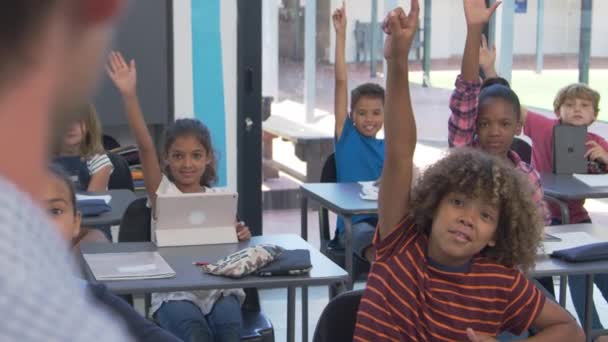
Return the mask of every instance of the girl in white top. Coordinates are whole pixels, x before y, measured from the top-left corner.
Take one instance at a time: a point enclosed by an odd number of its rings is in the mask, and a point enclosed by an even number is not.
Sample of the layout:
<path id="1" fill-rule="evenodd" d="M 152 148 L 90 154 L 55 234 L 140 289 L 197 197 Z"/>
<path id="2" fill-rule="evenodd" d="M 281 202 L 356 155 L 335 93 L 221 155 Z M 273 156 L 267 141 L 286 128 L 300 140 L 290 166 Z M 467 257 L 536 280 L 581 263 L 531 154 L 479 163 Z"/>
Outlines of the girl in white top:
<path id="1" fill-rule="evenodd" d="M 139 149 L 144 177 L 144 182 L 155 219 L 155 199 L 159 193 L 191 193 L 213 191 L 210 187 L 216 182 L 216 160 L 209 132 L 206 126 L 196 119 L 178 119 L 168 128 L 162 155 L 165 167 L 162 171 L 153 142 L 145 123 L 136 92 L 136 68 L 133 59 L 128 65 L 120 53 L 112 51 L 106 71 L 122 95 L 130 127 L 134 134 Z M 242 323 L 241 305 L 245 296 L 244 291 L 240 290 L 218 290 L 160 293 L 153 294 L 151 311 L 161 326 L 185 341 L 240 341 L 239 333 Z M 248 240 L 251 236 L 248 227 L 241 223 L 236 223 L 236 229 L 239 240 Z"/>

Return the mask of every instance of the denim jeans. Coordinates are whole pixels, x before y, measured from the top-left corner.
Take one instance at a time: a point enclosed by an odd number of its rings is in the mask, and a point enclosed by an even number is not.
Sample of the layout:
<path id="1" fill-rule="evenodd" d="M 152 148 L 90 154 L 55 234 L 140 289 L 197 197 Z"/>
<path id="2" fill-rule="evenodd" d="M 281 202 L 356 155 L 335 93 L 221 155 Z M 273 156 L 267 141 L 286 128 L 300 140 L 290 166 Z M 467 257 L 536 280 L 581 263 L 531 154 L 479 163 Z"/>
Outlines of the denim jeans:
<path id="1" fill-rule="evenodd" d="M 568 276 L 568 283 L 574 306 L 580 321 L 584 324 L 585 295 L 586 291 L 585 280 L 585 275 Z M 594 284 L 598 287 L 604 298 L 608 299 L 608 274 L 596 274 L 594 277 Z M 603 326 L 599 318 L 595 305 L 593 303 L 592 308 L 592 329 L 603 329 Z"/>
<path id="2" fill-rule="evenodd" d="M 352 240 L 353 254 L 363 260 L 367 260 L 364 254 L 365 250 L 372 245 L 373 238 L 375 233 L 375 227 L 366 221 L 361 221 L 352 225 Z M 337 245 L 342 248 L 345 248 L 345 230 L 337 235 Z"/>
<path id="3" fill-rule="evenodd" d="M 155 314 L 155 317 L 161 327 L 166 329 L 181 339 L 186 342 L 235 342 L 240 341 L 240 332 L 242 325 L 241 305 L 237 297 L 232 296 L 222 296 L 216 302 L 211 312 L 205 316 L 195 304 L 189 301 L 171 301 L 163 303 Z"/>

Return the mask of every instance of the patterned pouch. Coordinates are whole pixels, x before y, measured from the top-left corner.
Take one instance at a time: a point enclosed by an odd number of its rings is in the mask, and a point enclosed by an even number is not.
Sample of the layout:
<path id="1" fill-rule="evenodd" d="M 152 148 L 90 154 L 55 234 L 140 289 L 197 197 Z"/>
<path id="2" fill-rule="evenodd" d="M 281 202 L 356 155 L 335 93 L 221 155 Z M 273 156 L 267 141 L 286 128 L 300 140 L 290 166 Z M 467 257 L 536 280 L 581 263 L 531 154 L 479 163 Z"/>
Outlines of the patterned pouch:
<path id="1" fill-rule="evenodd" d="M 214 263 L 201 266 L 204 272 L 211 274 L 233 278 L 241 278 L 257 271 L 271 262 L 281 255 L 284 250 L 282 247 L 270 244 L 262 244 L 246 248 L 229 255 L 221 259 Z"/>

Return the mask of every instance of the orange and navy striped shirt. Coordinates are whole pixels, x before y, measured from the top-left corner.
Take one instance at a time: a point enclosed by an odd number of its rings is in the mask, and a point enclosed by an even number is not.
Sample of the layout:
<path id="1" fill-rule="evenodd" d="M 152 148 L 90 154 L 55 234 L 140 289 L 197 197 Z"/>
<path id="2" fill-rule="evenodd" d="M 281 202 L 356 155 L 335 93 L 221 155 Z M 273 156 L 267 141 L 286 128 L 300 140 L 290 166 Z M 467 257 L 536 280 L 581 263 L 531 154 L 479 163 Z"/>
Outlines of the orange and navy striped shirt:
<path id="1" fill-rule="evenodd" d="M 354 341 L 468 341 L 465 330 L 470 327 L 479 334 L 495 336 L 506 331 L 519 335 L 529 328 L 543 308 L 545 296 L 517 269 L 501 265 L 491 259 L 481 256 L 474 256 L 470 263 L 459 269 L 439 265 L 426 257 L 428 238 L 416 228 L 412 218 L 408 217 L 380 242 L 377 233 L 374 242 L 377 252 L 358 311 Z"/>

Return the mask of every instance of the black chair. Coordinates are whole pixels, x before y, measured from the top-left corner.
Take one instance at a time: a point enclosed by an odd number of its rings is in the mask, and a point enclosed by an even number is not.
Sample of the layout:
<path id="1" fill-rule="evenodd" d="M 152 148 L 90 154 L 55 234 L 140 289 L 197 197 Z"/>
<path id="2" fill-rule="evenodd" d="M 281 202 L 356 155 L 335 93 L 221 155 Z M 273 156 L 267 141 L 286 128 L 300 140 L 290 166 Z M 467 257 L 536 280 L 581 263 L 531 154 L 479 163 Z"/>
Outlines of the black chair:
<path id="1" fill-rule="evenodd" d="M 110 177 L 108 184 L 108 189 L 126 189 L 134 191 L 134 187 L 133 180 L 130 168 L 128 163 L 122 156 L 112 153 L 108 152 L 107 154 L 114 167 L 114 169 Z"/>
<path id="2" fill-rule="evenodd" d="M 531 164 L 532 148 L 527 142 L 522 139 L 515 137 L 514 137 L 512 142 L 511 149 L 512 150 L 516 152 L 522 160 L 528 164 Z"/>
<path id="3" fill-rule="evenodd" d="M 345 251 L 341 248 L 333 248 L 329 245 L 331 241 L 330 232 L 330 227 L 328 213 L 328 209 L 321 206 L 319 210 L 320 250 L 320 251 L 334 262 L 342 267 L 345 267 Z M 335 159 L 335 153 L 331 153 L 325 162 L 322 169 L 320 183 L 333 183 L 337 181 L 337 175 Z M 355 255 L 353 258 L 353 280 L 366 280 L 370 265 L 367 261 L 360 258 Z M 331 292 L 329 297 L 332 297 Z"/>
<path id="4" fill-rule="evenodd" d="M 348 342 L 353 341 L 353 337 L 356 323 L 356 317 L 363 290 L 355 290 L 340 294 L 330 301 L 323 311 L 316 326 L 313 338 L 313 342 Z"/>
<path id="5" fill-rule="evenodd" d="M 274 330 L 271 321 L 261 312 L 259 296 L 258 292 L 256 288 L 245 288 L 246 298 L 242 306 L 243 324 L 241 335 L 241 341 L 256 342 L 274 342 Z M 118 237 L 118 242 L 142 242 L 151 241 L 151 230 L 150 226 L 151 210 L 147 206 L 147 198 L 143 197 L 138 199 L 131 203 L 126 210 L 121 222 Z M 146 300 L 146 313 L 149 306 L 149 297 Z"/>
<path id="6" fill-rule="evenodd" d="M 117 140 L 113 137 L 109 135 L 104 134 L 102 137 L 102 144 L 105 150 L 111 150 L 120 147 L 120 145 Z"/>

